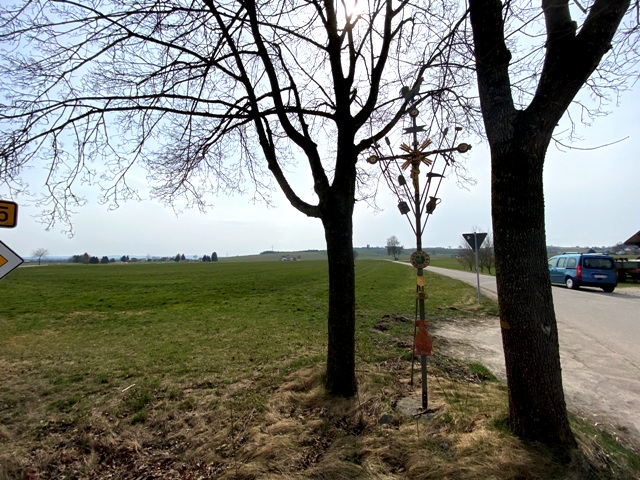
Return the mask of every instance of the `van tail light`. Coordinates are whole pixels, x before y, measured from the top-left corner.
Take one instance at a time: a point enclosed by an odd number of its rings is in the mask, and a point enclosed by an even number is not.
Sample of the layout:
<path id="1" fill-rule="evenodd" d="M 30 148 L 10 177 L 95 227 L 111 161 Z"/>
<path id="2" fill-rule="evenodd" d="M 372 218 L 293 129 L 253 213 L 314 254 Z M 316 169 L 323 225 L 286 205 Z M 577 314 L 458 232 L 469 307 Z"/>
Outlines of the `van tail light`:
<path id="1" fill-rule="evenodd" d="M 582 266 L 580 265 L 578 265 L 576 269 L 576 276 L 578 280 L 582 280 Z"/>
<path id="2" fill-rule="evenodd" d="M 616 282 L 618 282 L 619 276 L 618 277 L 619 273 L 617 267 L 615 270 L 616 278 Z"/>

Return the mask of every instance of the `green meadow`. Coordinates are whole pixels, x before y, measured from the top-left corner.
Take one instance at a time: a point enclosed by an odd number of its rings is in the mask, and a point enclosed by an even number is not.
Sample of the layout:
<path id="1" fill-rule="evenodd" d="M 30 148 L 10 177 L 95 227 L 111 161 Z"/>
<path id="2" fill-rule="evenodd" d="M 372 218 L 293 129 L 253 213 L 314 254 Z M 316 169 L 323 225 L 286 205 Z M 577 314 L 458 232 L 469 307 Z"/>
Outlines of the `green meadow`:
<path id="1" fill-rule="evenodd" d="M 395 411 L 402 398 L 419 395 L 419 387 L 409 385 L 415 298 L 415 269 L 385 261 L 357 260 L 357 376 L 361 390 L 355 399 L 330 398 L 321 387 L 326 347 L 328 277 L 324 260 L 293 262 L 144 263 L 99 265 L 53 265 L 19 268 L 0 282 L 0 480 L 26 479 L 177 478 L 549 478 L 546 473 L 562 475 L 570 467 L 550 459 L 542 447 L 524 445 L 505 430 L 506 390 L 482 365 L 472 364 L 437 353 L 444 340 L 436 338 L 435 353 L 429 362 L 434 409 L 428 416 L 404 418 Z M 498 309 L 491 300 L 477 306 L 474 287 L 427 273 L 427 316 L 431 322 L 494 320 Z M 624 473 L 637 458 L 617 452 Z M 607 469 L 591 462 L 594 472 Z M 533 470 L 542 476 L 521 476 Z"/>

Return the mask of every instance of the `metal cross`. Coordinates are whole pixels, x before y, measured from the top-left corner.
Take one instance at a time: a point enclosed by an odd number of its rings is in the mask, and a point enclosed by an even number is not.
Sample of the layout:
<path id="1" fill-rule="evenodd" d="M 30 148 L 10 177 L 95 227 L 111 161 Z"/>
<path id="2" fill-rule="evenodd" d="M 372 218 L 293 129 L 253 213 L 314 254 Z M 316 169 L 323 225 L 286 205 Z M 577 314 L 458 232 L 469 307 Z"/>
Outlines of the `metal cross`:
<path id="1" fill-rule="evenodd" d="M 412 126 L 404 129 L 404 133 L 412 134 L 412 145 L 403 144 L 399 147 L 404 153 L 399 155 L 381 156 L 378 147 L 374 147 L 376 154 L 371 156 L 366 160 L 371 164 L 380 164 L 387 183 L 397 196 L 399 200 L 398 208 L 403 215 L 407 216 L 416 236 L 416 250 L 411 256 L 411 263 L 417 269 L 416 288 L 416 318 L 414 326 L 413 358 L 420 355 L 422 379 L 422 408 L 425 413 L 428 409 L 427 376 L 427 356 L 432 355 L 432 339 L 428 331 L 428 324 L 425 313 L 425 302 L 426 298 L 424 270 L 430 263 L 430 256 L 422 250 L 422 234 L 426 226 L 426 222 L 442 199 L 436 197 L 440 183 L 444 177 L 444 172 L 453 160 L 451 154 L 455 152 L 464 153 L 470 150 L 471 146 L 465 143 L 461 143 L 455 147 L 426 150 L 433 142 L 429 139 L 418 142 L 418 133 L 424 131 L 424 126 L 417 125 L 418 110 L 414 105 L 408 112 L 412 120 Z M 400 173 L 397 188 L 389 167 L 393 163 L 399 166 Z M 429 168 L 425 188 L 421 190 L 420 179 L 421 167 Z M 441 173 L 434 172 L 438 154 L 444 158 L 445 164 Z M 410 168 L 413 192 L 411 192 L 402 173 Z M 437 185 L 433 196 L 428 196 L 433 179 Z M 415 225 L 408 215 L 412 210 L 414 214 Z M 453 140 L 454 144 L 461 127 L 456 127 L 456 135 Z M 403 197 L 414 200 L 409 204 L 404 201 Z M 413 360 L 412 362 L 411 384 L 413 384 Z M 398 160 L 403 160 L 402 165 L 398 164 Z M 389 140 L 385 140 L 390 148 Z"/>

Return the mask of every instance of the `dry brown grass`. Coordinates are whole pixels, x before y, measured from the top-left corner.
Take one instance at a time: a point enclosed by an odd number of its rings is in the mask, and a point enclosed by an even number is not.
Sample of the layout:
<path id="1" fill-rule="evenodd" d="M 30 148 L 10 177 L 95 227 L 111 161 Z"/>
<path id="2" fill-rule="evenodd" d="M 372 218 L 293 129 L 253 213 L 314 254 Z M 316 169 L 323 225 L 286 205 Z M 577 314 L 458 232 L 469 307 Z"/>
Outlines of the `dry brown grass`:
<path id="1" fill-rule="evenodd" d="M 401 395 L 417 395 L 402 383 L 397 383 L 393 392 L 380 388 L 380 378 L 385 372 L 370 372 L 360 377 L 360 395 L 353 399 L 337 399 L 326 395 L 322 387 L 321 374 L 317 369 L 308 369 L 291 376 L 273 393 L 258 425 L 248 418 L 213 437 L 201 447 L 210 452 L 216 444 L 221 456 L 214 461 L 227 464 L 218 478 L 280 478 L 348 479 L 359 478 L 384 479 L 480 479 L 518 479 L 583 478 L 587 475 L 583 467 L 563 465 L 539 447 L 528 446 L 508 434 L 499 433 L 492 425 L 495 413 L 503 411 L 504 389 L 497 383 L 469 383 L 458 393 L 461 384 L 439 377 L 430 393 L 434 411 L 425 416 L 410 418 L 399 416 L 394 409 L 396 401 Z M 384 413 L 391 413 L 394 419 L 386 425 L 378 421 Z M 222 454 L 220 445 L 227 445 L 226 453 Z M 451 396 L 458 391 L 456 402 Z"/>
<path id="2" fill-rule="evenodd" d="M 497 382 L 482 382 L 469 373 L 464 364 L 438 359 L 443 365 L 430 378 L 430 412 L 421 416 L 402 416 L 395 410 L 399 398 L 419 395 L 419 391 L 398 378 L 408 378 L 408 362 L 387 362 L 359 373 L 360 390 L 357 397 L 350 399 L 330 397 L 323 389 L 322 369 L 316 367 L 300 370 L 288 376 L 276 388 L 248 380 L 231 385 L 221 393 L 206 385 L 191 385 L 177 396 L 158 387 L 158 400 L 145 422 L 133 424 L 114 415 L 116 399 L 106 399 L 102 408 L 92 412 L 84 425 L 65 425 L 60 419 L 42 427 L 39 446 L 24 444 L 5 428 L 0 428 L 0 438 L 17 446 L 12 455 L 5 455 L 0 460 L 0 479 L 90 478 L 95 479 L 185 479 L 208 478 L 231 479 L 445 479 L 560 479 L 611 478 L 606 461 L 597 464 L 598 455 L 604 455 L 591 443 L 583 443 L 582 452 L 593 453 L 586 457 L 578 451 L 569 464 L 558 461 L 551 452 L 539 446 L 526 444 L 495 426 L 506 411 L 504 386 Z M 265 402 L 246 401 L 257 385 L 265 389 Z M 404 367 L 403 375 L 397 376 L 400 364 Z M 175 408 L 175 400 L 180 400 L 181 410 Z M 383 415 L 390 415 L 384 423 L 379 422 Z"/>

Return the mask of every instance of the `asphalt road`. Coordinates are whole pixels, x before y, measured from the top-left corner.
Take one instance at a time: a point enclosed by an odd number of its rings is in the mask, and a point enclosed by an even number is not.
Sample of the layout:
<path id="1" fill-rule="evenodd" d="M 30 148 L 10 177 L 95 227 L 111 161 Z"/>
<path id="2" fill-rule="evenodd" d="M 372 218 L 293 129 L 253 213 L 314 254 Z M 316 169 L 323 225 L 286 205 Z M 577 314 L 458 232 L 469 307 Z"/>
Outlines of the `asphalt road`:
<path id="1" fill-rule="evenodd" d="M 577 290 L 569 290 L 562 286 L 553 286 L 553 293 L 556 316 L 558 324 L 563 381 L 568 407 L 594 424 L 607 424 L 622 434 L 626 431 L 635 442 L 640 442 L 640 288 L 618 288 L 613 293 L 607 294 L 598 289 L 584 288 Z M 482 362 L 500 377 L 505 378 L 504 362 L 499 325 L 495 322 L 481 322 L 477 324 L 457 325 L 449 324 L 434 331 L 434 335 L 440 335 L 453 340 L 454 349 L 457 344 L 461 354 Z M 476 286 L 476 274 L 433 267 L 428 267 L 428 271 L 455 278 Z M 497 298 L 495 277 L 480 275 L 481 294 Z"/>

